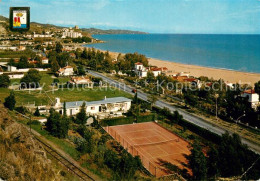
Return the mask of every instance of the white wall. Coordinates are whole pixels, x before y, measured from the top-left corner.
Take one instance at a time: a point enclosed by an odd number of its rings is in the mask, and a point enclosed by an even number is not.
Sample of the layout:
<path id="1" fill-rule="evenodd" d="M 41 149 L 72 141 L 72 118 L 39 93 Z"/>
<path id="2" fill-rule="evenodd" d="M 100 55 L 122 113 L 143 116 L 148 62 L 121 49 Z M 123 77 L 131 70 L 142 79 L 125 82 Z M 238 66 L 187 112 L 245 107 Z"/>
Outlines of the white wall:
<path id="1" fill-rule="evenodd" d="M 114 103 L 117 104 L 126 104 L 122 108 L 120 106 L 116 107 L 114 105 L 114 108 L 110 110 L 108 108 L 105 112 L 107 113 L 112 112 L 116 112 L 120 110 L 121 109 L 123 110 L 121 111 L 126 112 L 130 109 L 131 105 L 131 102 L 126 102 L 124 103 Z M 96 114 L 103 113 L 99 111 L 99 107 L 102 105 L 94 105 L 92 106 L 86 106 L 86 113 L 89 114 L 93 115 Z M 68 116 L 75 115 L 80 112 L 81 107 L 76 107 L 78 108 L 72 108 L 66 109 L 66 112 Z M 63 108 L 60 108 L 55 111 L 57 111 L 63 114 Z M 107 106 L 106 104 L 105 106 Z"/>
<path id="2" fill-rule="evenodd" d="M 20 79 L 24 77 L 24 74 L 16 74 L 12 75 L 8 75 L 10 79 Z"/>

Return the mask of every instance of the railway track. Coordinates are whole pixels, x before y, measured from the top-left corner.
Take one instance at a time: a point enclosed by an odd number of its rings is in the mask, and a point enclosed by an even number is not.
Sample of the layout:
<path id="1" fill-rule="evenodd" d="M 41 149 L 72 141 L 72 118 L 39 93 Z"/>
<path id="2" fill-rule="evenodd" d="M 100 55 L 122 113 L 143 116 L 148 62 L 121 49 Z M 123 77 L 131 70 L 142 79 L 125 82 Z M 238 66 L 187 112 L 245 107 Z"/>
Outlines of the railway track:
<path id="1" fill-rule="evenodd" d="M 59 153 L 51 147 L 35 136 L 34 137 L 35 139 L 42 144 L 46 152 L 47 152 L 57 160 L 63 165 L 71 172 L 75 175 L 79 177 L 82 180 L 90 181 L 88 180 L 94 181 L 94 179 L 86 173 L 80 168 L 78 167 L 70 161 L 64 157 Z"/>
<path id="2" fill-rule="evenodd" d="M 63 165 L 73 174 L 80 178 L 80 179 L 86 181 L 84 180 L 89 181 L 89 180 L 94 181 L 94 179 L 86 173 L 80 168 L 74 164 L 66 158 L 63 156 L 50 146 L 40 139 L 32 132 L 31 132 L 33 137 L 43 146 L 46 152 L 47 152 Z M 16 114 L 17 114 L 24 117 L 28 119 L 30 119 L 30 117 L 24 115 L 16 111 L 15 110 Z M 25 127 L 29 130 L 27 131 L 30 131 L 29 128 Z"/>

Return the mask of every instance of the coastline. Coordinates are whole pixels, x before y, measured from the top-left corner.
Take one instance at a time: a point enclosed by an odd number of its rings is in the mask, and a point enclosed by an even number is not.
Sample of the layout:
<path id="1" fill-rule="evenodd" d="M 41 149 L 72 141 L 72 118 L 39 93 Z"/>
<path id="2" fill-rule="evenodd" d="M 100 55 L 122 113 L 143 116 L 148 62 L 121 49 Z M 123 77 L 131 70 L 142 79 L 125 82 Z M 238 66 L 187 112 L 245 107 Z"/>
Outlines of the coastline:
<path id="1" fill-rule="evenodd" d="M 159 67 L 167 67 L 169 71 L 176 72 L 186 72 L 190 73 L 190 77 L 191 76 L 197 77 L 204 76 L 215 79 L 216 80 L 222 79 L 227 82 L 232 83 L 248 84 L 252 86 L 257 82 L 260 81 L 260 73 L 256 73 L 244 72 L 234 70 L 230 70 L 222 68 L 214 68 L 195 65 L 179 63 L 170 61 L 147 57 L 150 65 L 156 66 Z M 112 52 L 108 51 L 112 57 L 113 58 L 117 58 L 117 57 L 120 52 Z M 97 49 L 103 52 L 107 52 L 105 50 Z M 89 48 L 91 47 L 87 47 L 81 46 L 81 48 Z M 121 53 L 123 55 L 126 53 Z"/>

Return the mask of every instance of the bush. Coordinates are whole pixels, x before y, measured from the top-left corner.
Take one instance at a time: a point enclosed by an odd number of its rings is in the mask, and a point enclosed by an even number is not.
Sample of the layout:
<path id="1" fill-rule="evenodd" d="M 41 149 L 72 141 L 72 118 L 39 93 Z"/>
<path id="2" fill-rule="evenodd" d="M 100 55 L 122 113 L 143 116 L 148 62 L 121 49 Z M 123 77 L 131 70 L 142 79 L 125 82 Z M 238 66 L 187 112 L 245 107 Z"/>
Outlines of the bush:
<path id="1" fill-rule="evenodd" d="M 10 79 L 8 75 L 4 74 L 2 75 L 0 75 L 0 87 L 4 87 L 4 88 L 8 87 L 10 83 Z"/>
<path id="2" fill-rule="evenodd" d="M 41 123 L 37 120 L 33 120 L 30 122 L 31 121 L 27 122 L 27 125 L 31 125 L 29 124 L 34 125 L 40 125 Z"/>
<path id="3" fill-rule="evenodd" d="M 9 96 L 5 98 L 4 106 L 10 110 L 14 110 L 16 102 L 15 97 L 15 95 L 13 91 L 11 91 Z"/>
<path id="4" fill-rule="evenodd" d="M 131 124 L 135 121 L 135 117 L 131 117 L 133 116 L 129 117 L 124 117 L 110 118 L 102 120 L 100 124 L 103 126 L 112 126 L 116 125 Z M 137 117 L 137 122 L 139 123 L 144 122 L 148 122 L 155 121 L 156 114 L 148 114 L 150 115 L 138 116 Z"/>
<path id="5" fill-rule="evenodd" d="M 16 107 L 15 110 L 20 113 L 22 114 L 26 114 L 28 112 L 27 108 L 23 107 L 25 106 L 19 106 L 21 107 Z"/>

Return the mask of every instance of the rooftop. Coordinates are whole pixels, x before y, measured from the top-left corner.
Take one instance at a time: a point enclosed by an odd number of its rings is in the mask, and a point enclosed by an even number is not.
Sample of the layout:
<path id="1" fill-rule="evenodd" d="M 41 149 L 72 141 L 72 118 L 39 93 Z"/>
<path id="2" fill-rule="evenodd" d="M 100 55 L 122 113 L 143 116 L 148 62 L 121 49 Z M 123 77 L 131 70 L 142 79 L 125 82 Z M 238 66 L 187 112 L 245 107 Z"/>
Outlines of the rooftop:
<path id="1" fill-rule="evenodd" d="M 255 90 L 251 89 L 247 89 L 249 90 L 246 90 L 242 93 L 251 94 L 255 94 L 256 93 Z"/>
<path id="2" fill-rule="evenodd" d="M 108 98 L 98 101 L 90 101 L 92 102 L 83 101 L 66 102 L 66 109 L 78 107 L 82 106 L 84 102 L 86 103 L 86 106 L 91 106 L 103 104 L 114 103 L 129 102 L 132 100 L 124 97 L 115 97 L 113 98 Z M 62 105 L 64 104 L 62 103 L 61 103 Z"/>

